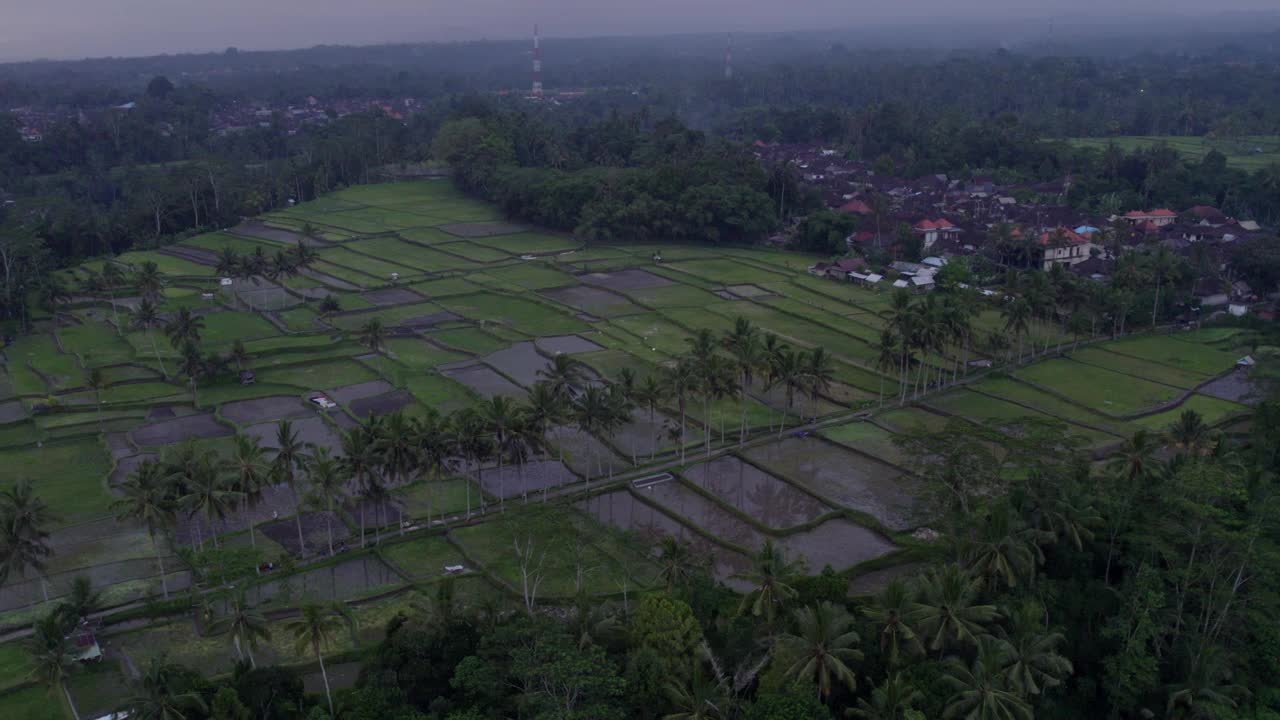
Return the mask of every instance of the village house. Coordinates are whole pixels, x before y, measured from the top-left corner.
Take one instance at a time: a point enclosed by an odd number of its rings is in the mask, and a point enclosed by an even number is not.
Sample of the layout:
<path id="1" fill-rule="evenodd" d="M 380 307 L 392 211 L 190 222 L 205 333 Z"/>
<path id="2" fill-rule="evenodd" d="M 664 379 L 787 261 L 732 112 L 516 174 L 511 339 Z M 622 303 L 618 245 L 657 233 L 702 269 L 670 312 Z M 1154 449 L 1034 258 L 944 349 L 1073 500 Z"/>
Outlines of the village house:
<path id="1" fill-rule="evenodd" d="M 1054 230 L 1042 233 L 1038 239 L 1039 245 L 1043 248 L 1042 269 L 1048 272 L 1054 264 L 1074 265 L 1088 260 L 1092 255 L 1095 246 L 1089 238 L 1065 227 L 1059 227 Z"/>
<path id="2" fill-rule="evenodd" d="M 1150 211 L 1131 211 L 1126 213 L 1121 217 L 1134 226 L 1150 223 L 1152 226 L 1159 227 L 1170 224 L 1177 220 L 1177 214 L 1170 210 L 1165 208 L 1162 208 Z"/>

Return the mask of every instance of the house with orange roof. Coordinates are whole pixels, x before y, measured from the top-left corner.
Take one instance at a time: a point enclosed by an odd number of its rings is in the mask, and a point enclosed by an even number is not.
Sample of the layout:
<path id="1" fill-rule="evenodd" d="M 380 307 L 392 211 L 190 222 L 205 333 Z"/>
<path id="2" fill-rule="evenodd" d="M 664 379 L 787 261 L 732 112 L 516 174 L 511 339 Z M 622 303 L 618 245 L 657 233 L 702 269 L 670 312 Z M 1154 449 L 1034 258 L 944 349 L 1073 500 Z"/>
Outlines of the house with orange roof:
<path id="1" fill-rule="evenodd" d="M 1036 240 L 1043 250 L 1042 269 L 1047 272 L 1055 264 L 1061 264 L 1069 266 L 1084 262 L 1092 256 L 1092 250 L 1096 247 L 1088 235 L 1081 234 L 1064 227 L 1058 227 L 1051 231 L 1044 232 Z"/>
<path id="2" fill-rule="evenodd" d="M 1139 225 L 1145 223 L 1149 223 L 1157 227 L 1159 227 L 1170 224 L 1176 221 L 1178 216 L 1175 212 L 1166 208 L 1160 208 L 1149 211 L 1131 211 L 1123 215 L 1122 218 L 1132 225 Z"/>

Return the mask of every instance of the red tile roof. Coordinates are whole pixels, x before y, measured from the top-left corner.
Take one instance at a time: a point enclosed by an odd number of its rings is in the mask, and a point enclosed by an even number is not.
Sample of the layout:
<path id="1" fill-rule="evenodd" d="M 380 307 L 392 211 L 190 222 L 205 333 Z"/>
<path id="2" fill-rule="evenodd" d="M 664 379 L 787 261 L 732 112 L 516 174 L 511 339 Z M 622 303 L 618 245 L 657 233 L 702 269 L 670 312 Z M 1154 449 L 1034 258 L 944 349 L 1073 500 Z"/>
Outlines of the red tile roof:
<path id="1" fill-rule="evenodd" d="M 838 208 L 839 212 L 859 214 L 864 215 L 873 214 L 873 211 L 866 203 L 859 199 L 853 199 Z"/>
<path id="2" fill-rule="evenodd" d="M 1061 246 L 1057 238 L 1060 234 L 1063 242 L 1067 245 L 1078 245 L 1087 244 L 1091 241 L 1070 229 L 1060 227 L 1050 232 L 1046 232 L 1041 234 L 1038 240 L 1039 244 L 1043 246 L 1056 247 Z"/>

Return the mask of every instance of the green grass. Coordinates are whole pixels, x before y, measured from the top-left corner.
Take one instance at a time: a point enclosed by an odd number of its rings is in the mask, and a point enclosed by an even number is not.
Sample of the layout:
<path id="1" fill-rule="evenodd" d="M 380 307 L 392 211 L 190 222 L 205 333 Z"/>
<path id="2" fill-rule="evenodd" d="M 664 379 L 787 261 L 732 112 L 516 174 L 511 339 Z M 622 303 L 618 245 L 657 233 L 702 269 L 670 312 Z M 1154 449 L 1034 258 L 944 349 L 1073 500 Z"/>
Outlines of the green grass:
<path id="1" fill-rule="evenodd" d="M 127 362 L 134 358 L 134 348 L 109 325 L 103 322 L 87 322 L 82 324 L 59 329 L 58 334 L 65 351 L 78 356 L 86 367 L 96 367 Z"/>
<path id="2" fill-rule="evenodd" d="M 470 240 L 434 246 L 438 250 L 460 256 L 476 263 L 492 263 L 511 259 L 512 255 L 490 247 L 473 244 Z"/>
<path id="3" fill-rule="evenodd" d="M 331 317 L 328 322 L 335 327 L 351 331 L 357 331 L 375 317 L 381 320 L 384 326 L 394 326 L 403 321 L 418 317 L 436 314 L 444 311 L 441 306 L 431 302 L 423 302 L 417 304 L 375 309 L 358 313 Z"/>
<path id="4" fill-rule="evenodd" d="M 408 367 L 386 357 L 378 357 L 362 361 L 390 383 L 406 390 L 424 407 L 433 408 L 444 413 L 470 406 L 476 402 L 477 397 L 469 392 L 464 386 L 438 373 L 419 367 Z"/>
<path id="5" fill-rule="evenodd" d="M 440 348 L 418 338 L 391 338 L 386 343 L 386 349 L 395 354 L 399 362 L 411 368 L 428 368 L 463 359 L 461 355 Z"/>
<path id="6" fill-rule="evenodd" d="M 273 337 L 279 334 L 276 328 L 258 313 L 228 311 L 209 314 L 202 318 L 205 327 L 201 334 L 201 345 L 206 348 L 215 348 L 229 346 L 236 340 L 249 341 L 262 338 Z"/>
<path id="7" fill-rule="evenodd" d="M 917 408 L 906 407 L 881 413 L 876 416 L 877 420 L 900 433 L 916 432 L 921 431 L 935 432 L 943 429 L 948 423 L 948 418 Z"/>
<path id="8" fill-rule="evenodd" d="M 1108 430 L 1116 434 L 1125 435 L 1130 434 L 1134 429 L 1129 423 L 1104 416 L 1052 395 L 1009 377 L 987 378 L 973 387 L 1005 399 L 1028 405 L 1046 413 L 1071 422 L 1088 424 Z"/>
<path id="9" fill-rule="evenodd" d="M 731 259 L 705 259 L 669 263 L 665 266 L 712 282 L 726 284 L 743 284 L 766 283 L 779 280 L 785 277 L 784 273 L 765 270 L 752 265 L 735 261 Z"/>
<path id="10" fill-rule="evenodd" d="M 895 464 L 902 464 L 905 458 L 893 441 L 894 435 L 882 428 L 868 422 L 858 421 L 832 428 L 824 429 L 821 434 L 833 441 Z"/>
<path id="11" fill-rule="evenodd" d="M 994 424 L 1000 426 L 1007 422 L 1026 419 L 1033 420 L 1061 420 L 987 395 L 960 388 L 927 399 L 928 404 L 939 409 L 971 420 L 980 424 Z M 1087 439 L 1092 444 L 1101 444 L 1114 441 L 1115 437 L 1092 429 L 1076 426 L 1068 425 L 1069 431 Z"/>
<path id="12" fill-rule="evenodd" d="M 163 275 L 177 277 L 211 277 L 215 275 L 213 267 L 199 264 L 180 258 L 160 253 L 156 251 L 133 251 L 121 255 L 116 258 L 116 262 L 123 263 L 130 266 L 136 270 L 143 262 L 150 261 L 155 262 L 159 270 Z"/>
<path id="13" fill-rule="evenodd" d="M 418 271 L 437 272 L 475 267 L 474 263 L 424 246 L 389 237 L 368 239 L 346 244 L 343 248 L 353 248 L 401 266 L 398 272 L 405 275 Z"/>
<path id="14" fill-rule="evenodd" d="M 689 345 L 684 341 L 691 336 L 686 330 L 659 313 L 645 313 L 637 315 L 618 317 L 608 320 L 608 324 L 619 328 L 627 334 L 631 340 L 638 341 L 647 351 L 651 348 L 656 348 L 658 352 L 676 356 L 687 351 Z"/>
<path id="15" fill-rule="evenodd" d="M 1111 143 L 1124 152 L 1131 152 L 1163 145 L 1173 149 L 1187 161 L 1199 163 L 1210 150 L 1216 150 L 1226 156 L 1228 165 L 1251 172 L 1262 169 L 1273 163 L 1280 162 L 1280 136 L 1276 135 L 1246 136 L 1236 138 L 1217 138 L 1177 136 L 1125 136 L 1078 138 L 1065 138 L 1065 142 L 1076 147 L 1104 151 Z M 1262 153 L 1254 154 L 1254 148 L 1261 149 Z"/>
<path id="16" fill-rule="evenodd" d="M 29 650 L 20 643 L 11 642 L 0 646 L 0 690 L 5 690 L 28 680 L 28 675 L 33 667 Z M 0 696 L 0 706 L 3 706 L 3 698 Z M 20 717 L 11 715 L 6 717 Z"/>
<path id="17" fill-rule="evenodd" d="M 450 477 L 446 479 L 418 482 L 394 491 L 394 495 L 404 503 L 405 514 L 416 519 L 425 520 L 429 511 L 432 518 L 438 519 L 442 513 L 448 515 L 465 512 L 469 493 L 472 510 L 480 506 L 482 490 L 471 480 L 460 477 Z"/>
<path id="18" fill-rule="evenodd" d="M 444 278 L 446 279 L 433 280 L 414 284 L 409 287 L 430 299 L 473 293 L 483 290 L 483 287 L 463 278 Z"/>
<path id="19" fill-rule="evenodd" d="M 1177 408 L 1134 420 L 1135 424 L 1152 431 L 1166 431 L 1176 422 L 1181 414 L 1189 410 L 1199 413 L 1207 424 L 1216 424 L 1231 415 L 1248 411 L 1247 407 L 1225 400 L 1197 394 L 1193 394 Z"/>
<path id="20" fill-rule="evenodd" d="M 1210 346 L 1180 339 L 1176 336 L 1146 336 L 1108 343 L 1103 346 L 1107 350 L 1178 368 L 1206 379 L 1231 369 L 1239 358 L 1238 354 Z"/>
<path id="21" fill-rule="evenodd" d="M 456 328 L 458 329 L 443 330 L 430 333 L 427 337 L 435 341 L 464 352 L 480 355 L 484 355 L 506 347 L 508 343 L 478 328 Z"/>
<path id="22" fill-rule="evenodd" d="M 544 263 L 534 261 L 488 270 L 484 274 L 501 282 L 529 289 L 538 290 L 573 285 L 577 285 L 577 279 L 573 276 L 555 269 Z"/>
<path id="23" fill-rule="evenodd" d="M 582 243 L 569 237 L 548 234 L 530 233 L 507 235 L 471 239 L 472 243 L 502 251 L 513 255 L 557 253 L 582 247 Z"/>
<path id="24" fill-rule="evenodd" d="M 353 360 L 335 360 L 327 362 L 283 368 L 273 368 L 257 371 L 256 384 L 270 384 L 287 385 L 309 389 L 328 389 L 377 379 L 376 372 Z"/>
<path id="25" fill-rule="evenodd" d="M 44 500 L 58 520 L 58 525 L 72 524 L 109 514 L 109 506 L 113 499 L 106 489 L 105 478 L 111 467 L 110 459 L 104 447 L 94 438 L 57 443 L 49 443 L 40 448 L 11 449 L 0 451 L 0 466 L 12 469 L 0 475 L 0 488 L 9 488 L 21 480 L 30 480 L 36 494 Z"/>
<path id="26" fill-rule="evenodd" d="M 320 260 L 316 260 L 310 267 L 315 271 L 360 287 L 377 286 L 390 281 L 388 277 L 376 277 L 344 266 L 331 263 Z"/>
<path id="27" fill-rule="evenodd" d="M 316 322 L 320 315 L 311 307 L 306 305 L 280 313 L 280 316 L 290 330 L 305 331 L 317 329 Z"/>
<path id="28" fill-rule="evenodd" d="M 362 248 L 361 241 L 347 244 L 339 247 L 326 248 L 319 251 L 319 257 L 327 263 L 364 273 L 374 278 L 389 281 L 392 273 L 398 273 L 402 278 L 417 274 L 413 268 L 380 259 L 373 256 L 355 252 L 348 248 Z"/>
<path id="29" fill-rule="evenodd" d="M 1100 368 L 1064 359 L 1052 359 L 1017 370 L 1017 377 L 1028 380 L 1092 409 L 1107 414 L 1119 416 L 1132 415 L 1155 407 L 1176 397 L 1180 390 Z"/>
<path id="30" fill-rule="evenodd" d="M 436 578 L 444 575 L 443 568 L 447 565 L 465 565 L 461 552 L 441 535 L 417 539 L 384 547 L 380 552 L 386 560 L 416 580 Z"/>
<path id="31" fill-rule="evenodd" d="M 224 233 L 209 233 L 184 240 L 177 244 L 184 246 L 212 251 L 216 253 L 228 248 L 241 255 L 249 255 L 254 253 L 258 248 L 262 248 L 265 252 L 271 253 L 281 248 L 281 244 L 268 241 L 260 241 Z"/>
<path id="32" fill-rule="evenodd" d="M 51 697 L 44 686 L 35 686 L 0 695 L 0 717 L 18 720 L 66 720 L 67 716 L 63 711 L 64 704 L 56 693 Z"/>
<path id="33" fill-rule="evenodd" d="M 1153 362 L 1122 354 L 1110 352 L 1101 348 L 1083 348 L 1070 354 L 1071 359 L 1125 373 L 1144 379 L 1188 389 L 1192 389 L 1204 381 L 1204 376 L 1176 367 Z"/>
<path id="34" fill-rule="evenodd" d="M 640 289 L 619 291 L 628 296 L 641 305 L 653 308 L 686 307 L 703 307 L 712 303 L 718 302 L 722 299 L 705 289 L 679 283 Z"/>
<path id="35" fill-rule="evenodd" d="M 58 390 L 84 386 L 85 374 L 73 355 L 59 352 L 50 333 L 41 333 L 20 338 L 4 349 L 9 365 L 9 373 L 17 393 L 21 395 L 42 395 L 48 392 L 46 384 L 39 379 L 43 374 L 52 384 L 52 389 Z"/>
<path id="36" fill-rule="evenodd" d="M 412 228 L 399 231 L 398 235 L 406 240 L 432 245 L 458 241 L 458 237 L 434 228 Z"/>
<path id="37" fill-rule="evenodd" d="M 576 333 L 589 329 L 585 322 L 540 303 L 521 297 L 492 293 L 481 293 L 444 299 L 439 303 L 450 311 L 476 321 L 499 322 L 531 335 L 544 336 Z"/>

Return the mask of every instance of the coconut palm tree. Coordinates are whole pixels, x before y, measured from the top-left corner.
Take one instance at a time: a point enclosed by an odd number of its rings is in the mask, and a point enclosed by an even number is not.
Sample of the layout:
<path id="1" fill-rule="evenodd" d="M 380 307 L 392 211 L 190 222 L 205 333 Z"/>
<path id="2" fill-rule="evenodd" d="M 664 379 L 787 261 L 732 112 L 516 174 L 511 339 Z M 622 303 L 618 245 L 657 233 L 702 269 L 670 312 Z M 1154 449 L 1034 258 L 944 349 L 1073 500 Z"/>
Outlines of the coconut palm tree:
<path id="1" fill-rule="evenodd" d="M 182 349 L 180 362 L 178 370 L 182 374 L 187 376 L 192 394 L 193 405 L 198 406 L 197 386 L 199 379 L 203 377 L 206 369 L 205 360 L 201 356 L 197 347 L 191 344 L 187 344 Z"/>
<path id="2" fill-rule="evenodd" d="M 124 277 L 119 267 L 113 262 L 109 260 L 104 263 L 101 275 L 103 287 L 107 290 L 112 308 L 113 319 L 117 334 L 121 334 L 123 330 L 119 318 L 116 300 L 115 291 L 124 281 Z"/>
<path id="3" fill-rule="evenodd" d="M 795 392 L 801 381 L 805 360 L 803 351 L 799 353 L 787 350 L 779 354 L 773 364 L 771 373 L 775 383 L 783 386 L 785 393 L 785 403 L 783 408 L 782 419 L 779 425 L 778 435 L 780 439 L 785 428 L 789 410 L 793 405 Z"/>
<path id="4" fill-rule="evenodd" d="M 755 374 L 765 363 L 765 351 L 759 330 L 747 319 L 738 316 L 732 331 L 727 331 L 722 343 L 730 353 L 739 376 L 739 387 L 741 408 L 739 446 L 745 443 L 747 425 L 746 420 L 747 394 L 754 379 Z"/>
<path id="5" fill-rule="evenodd" d="M 28 650 L 30 654 L 31 676 L 46 685 L 51 695 L 56 691 L 61 691 L 75 720 L 79 720 L 80 716 L 66 685 L 68 677 L 80 668 L 76 659 L 76 648 L 67 636 L 67 627 L 58 613 L 52 612 L 37 621 L 33 627 L 33 634 L 28 643 Z"/>
<path id="6" fill-rule="evenodd" d="M 834 362 L 829 352 L 824 347 L 820 346 L 805 354 L 805 361 L 802 371 L 805 387 L 809 392 L 811 403 L 811 417 L 816 418 L 816 404 L 821 393 L 828 392 L 834 379 Z"/>
<path id="7" fill-rule="evenodd" d="M 478 412 L 488 427 L 493 439 L 493 446 L 497 463 L 497 472 L 499 483 L 499 495 L 500 508 L 505 509 L 505 493 L 503 467 L 503 459 L 511 457 L 512 440 L 515 435 L 515 430 L 520 421 L 520 408 L 510 397 L 496 395 L 480 403 Z"/>
<path id="8" fill-rule="evenodd" d="M 1017 338 L 1018 348 L 1018 362 L 1022 362 L 1023 355 L 1022 350 L 1023 345 L 1022 341 L 1029 328 L 1029 323 L 1032 312 L 1032 308 L 1025 299 L 1018 298 L 1006 303 L 1002 309 L 1001 315 L 1005 322 L 1004 329 L 1006 333 L 1012 333 Z"/>
<path id="9" fill-rule="evenodd" d="M 98 423 L 100 433 L 102 430 L 102 392 L 108 385 L 106 378 L 101 368 L 92 368 L 89 372 L 86 379 L 86 386 L 94 393 L 97 412 Z"/>
<path id="10" fill-rule="evenodd" d="M 441 479 L 447 471 L 451 450 L 449 438 L 450 429 L 448 420 L 433 408 L 429 408 L 418 418 L 414 428 L 416 434 L 414 441 L 416 457 L 415 465 L 428 480 L 426 512 L 428 525 L 432 517 L 430 481 Z"/>
<path id="11" fill-rule="evenodd" d="M 571 395 L 571 389 L 582 383 L 582 367 L 567 354 L 556 354 L 546 367 L 537 371 L 537 377 L 549 383 L 554 393 L 558 396 L 567 400 Z"/>
<path id="12" fill-rule="evenodd" d="M 657 428 L 656 417 L 657 409 L 664 399 L 664 389 L 655 375 L 646 375 L 644 379 L 637 385 L 633 393 L 633 397 L 636 403 L 648 411 L 651 428 Z M 659 435 L 655 431 L 651 441 L 650 461 L 656 456 Z"/>
<path id="13" fill-rule="evenodd" d="M 332 522 L 336 507 L 340 509 L 347 500 L 346 485 L 339 463 L 330 453 L 328 448 L 309 443 L 310 456 L 304 459 L 303 468 L 308 480 L 309 490 L 307 499 L 309 505 L 323 511 L 325 518 L 329 555 L 333 557 L 334 553 Z"/>
<path id="14" fill-rule="evenodd" d="M 1073 667 L 1071 661 L 1058 653 L 1058 649 L 1066 640 L 1061 633 L 1042 630 L 1036 621 L 1018 623 L 1023 629 L 1011 638 L 1002 641 L 1006 665 L 1003 670 L 1004 678 L 1009 687 L 1023 697 L 1041 694 L 1045 689 L 1061 686 L 1064 679 L 1071 674 Z M 1039 615 L 1043 616 L 1043 608 L 1035 607 Z"/>
<path id="15" fill-rule="evenodd" d="M 463 462 L 465 475 L 473 466 L 476 470 L 473 479 L 478 479 L 479 469 L 482 462 L 489 454 L 491 436 L 484 421 L 474 409 L 467 407 L 454 414 L 452 420 L 452 442 Z M 466 496 L 467 518 L 471 518 L 471 482 L 466 484 Z"/>
<path id="16" fill-rule="evenodd" d="M 1133 434 L 1113 457 L 1109 464 L 1108 469 L 1123 476 L 1131 483 L 1135 483 L 1146 477 L 1152 469 L 1153 458 L 1158 446 L 1154 436 L 1146 430 L 1140 429 Z"/>
<path id="17" fill-rule="evenodd" d="M 884 382 L 886 373 L 896 370 L 899 364 L 900 352 L 898 337 L 892 328 L 886 327 L 882 330 L 877 343 L 872 347 L 877 353 L 877 358 L 875 362 L 876 368 L 880 377 L 879 400 L 879 406 L 884 407 Z"/>
<path id="18" fill-rule="evenodd" d="M 23 578 L 29 570 L 37 573 L 41 579 L 41 588 L 47 602 L 48 596 L 43 574 L 47 564 L 47 559 L 54 553 L 49 545 L 48 525 L 55 519 L 42 499 L 33 494 L 30 481 L 23 480 L 0 492 L 0 585 L 4 584 L 13 574 Z"/>
<path id="19" fill-rule="evenodd" d="M 220 631 L 228 632 L 231 636 L 238 660 L 243 660 L 246 653 L 251 667 L 256 668 L 256 661 L 253 652 L 258 646 L 260 641 L 269 641 L 271 637 L 270 625 L 266 617 L 255 609 L 248 603 L 245 592 L 241 590 L 229 603 L 226 614 L 217 625 Z"/>
<path id="20" fill-rule="evenodd" d="M 152 347 L 160 370 L 165 379 L 168 380 L 168 375 L 154 339 L 153 330 L 160 325 L 160 319 L 154 302 L 149 298 L 144 297 L 133 311 L 131 320 L 131 324 L 135 327 L 144 330 Z"/>
<path id="21" fill-rule="evenodd" d="M 751 569 L 741 576 L 754 587 L 743 597 L 738 610 L 739 614 L 749 613 L 755 617 L 763 617 L 767 627 L 772 628 L 777 615 L 798 595 L 792 584 L 802 575 L 802 565 L 786 560 L 785 551 L 768 539 L 753 559 Z"/>
<path id="22" fill-rule="evenodd" d="M 562 396 L 556 394 L 551 383 L 543 380 L 534 384 L 529 393 L 527 403 L 522 410 L 526 428 L 537 435 L 539 440 L 538 445 L 545 455 L 549 447 L 547 436 L 555 428 L 568 422 L 567 406 Z M 543 499 L 545 503 L 547 497 L 548 483 L 543 483 Z"/>
<path id="23" fill-rule="evenodd" d="M 887 676 L 884 683 L 874 689 L 869 700 L 865 698 L 858 698 L 856 707 L 849 710 L 846 714 L 864 720 L 902 720 L 905 712 L 922 699 L 922 693 L 910 685 L 899 672 L 893 672 Z"/>
<path id="24" fill-rule="evenodd" d="M 189 309 L 184 307 L 180 309 L 164 327 L 164 333 L 169 339 L 171 346 L 176 350 L 188 345 L 199 345 L 201 338 L 201 334 L 205 327 L 203 318 L 193 315 Z"/>
<path id="25" fill-rule="evenodd" d="M 304 605 L 300 610 L 300 616 L 286 624 L 285 628 L 295 639 L 295 647 L 298 654 L 310 650 L 317 658 L 322 674 L 331 717 L 336 717 L 327 672 L 323 658 L 323 650 L 334 643 L 336 634 L 345 627 L 354 635 L 356 624 L 355 618 L 343 603 L 334 603 L 327 606 L 312 604 Z"/>
<path id="26" fill-rule="evenodd" d="M 944 681 L 954 689 L 955 693 L 948 702 L 943 714 L 944 719 L 963 718 L 967 720 L 1032 720 L 1034 716 L 1031 707 L 1008 686 L 1002 671 L 1009 659 L 1000 641 L 986 636 L 978 644 L 978 652 L 971 665 L 966 666 L 964 662 L 954 657 L 948 660 Z"/>
<path id="27" fill-rule="evenodd" d="M 1037 566 L 1044 561 L 1037 542 L 1049 540 L 1043 531 L 1028 527 L 1007 503 L 1001 502 L 985 510 L 979 520 L 972 536 L 963 541 L 962 553 L 967 565 L 990 583 L 992 588 L 1003 585 L 1009 588 L 1017 587 L 1021 579 L 1029 582 L 1034 576 Z"/>
<path id="28" fill-rule="evenodd" d="M 675 681 L 666 683 L 665 690 L 671 705 L 677 711 L 663 715 L 662 720 L 717 720 L 730 717 L 732 700 L 723 682 L 707 676 L 701 665 L 696 665 L 692 677 L 685 681 Z"/>
<path id="29" fill-rule="evenodd" d="M 580 432 L 588 434 L 604 434 L 609 427 L 614 413 L 606 390 L 599 386 L 593 385 L 587 387 L 576 399 L 573 406 L 573 414 L 575 425 Z M 592 449 L 586 475 L 586 486 L 589 491 L 591 475 L 591 464 L 599 465 L 599 458 L 595 443 L 591 443 Z"/>
<path id="30" fill-rule="evenodd" d="M 238 275 L 242 260 L 237 252 L 229 246 L 224 246 L 218 253 L 215 266 L 215 273 L 221 277 L 234 277 Z"/>
<path id="31" fill-rule="evenodd" d="M 303 512 L 303 505 L 297 484 L 299 479 L 298 471 L 303 469 L 305 459 L 303 453 L 304 447 L 292 425 L 289 420 L 281 420 L 278 425 L 275 439 L 276 455 L 272 463 L 272 470 L 276 482 L 287 486 L 293 495 L 295 510 L 295 520 L 299 545 L 299 556 L 306 556 L 306 546 L 302 528 L 301 519 Z"/>
<path id="32" fill-rule="evenodd" d="M 202 455 L 195 472 L 187 479 L 186 492 L 179 500 L 179 506 L 190 516 L 203 513 L 207 521 L 209 532 L 215 547 L 219 547 L 218 535 L 215 526 L 215 521 L 224 522 L 226 515 L 234 510 L 235 506 L 243 500 L 243 493 L 233 490 L 230 480 L 221 474 L 221 469 L 212 456 Z"/>
<path id="33" fill-rule="evenodd" d="M 233 343 L 226 358 L 227 361 L 235 364 L 237 371 L 243 371 L 245 367 L 251 359 L 242 339 L 236 339 Z"/>
<path id="34" fill-rule="evenodd" d="M 83 618 L 87 618 L 101 609 L 103 597 L 101 592 L 93 588 L 91 579 L 83 574 L 74 578 L 69 592 L 61 601 L 55 611 L 61 614 L 64 625 L 68 627 L 73 626 Z"/>
<path id="35" fill-rule="evenodd" d="M 680 450 L 681 462 L 684 461 L 686 445 L 687 419 L 687 404 L 690 394 L 697 385 L 697 374 L 693 363 L 684 358 L 676 359 L 674 364 L 663 366 L 660 371 L 661 378 L 660 383 L 664 390 L 664 395 L 676 401 L 680 418 L 679 422 L 680 432 Z"/>
<path id="36" fill-rule="evenodd" d="M 688 543 L 671 536 L 664 536 L 659 540 L 657 561 L 659 566 L 658 578 L 665 586 L 668 593 L 672 592 L 678 587 L 682 587 L 692 579 L 695 568 L 695 563 Z"/>
<path id="37" fill-rule="evenodd" d="M 131 682 L 132 693 L 123 703 L 120 710 L 128 713 L 129 720 L 183 720 L 206 715 L 208 708 L 198 692 L 190 690 L 178 692 L 177 667 L 168 664 L 163 654 L 150 660 L 146 669 L 138 680 Z"/>
<path id="38" fill-rule="evenodd" d="M 398 411 L 384 417 L 378 425 L 376 446 L 384 474 L 392 483 L 405 482 L 409 475 L 416 470 L 418 457 L 415 445 L 417 433 L 413 420 Z M 391 503 L 397 510 L 399 528 L 402 535 L 404 528 L 402 513 L 399 503 Z"/>
<path id="39" fill-rule="evenodd" d="M 111 504 L 118 521 L 131 521 L 140 523 L 145 527 L 151 540 L 160 571 L 160 576 L 164 598 L 168 601 L 168 592 L 166 574 L 158 536 L 168 532 L 175 526 L 176 512 L 176 503 L 171 494 L 168 482 L 168 475 L 160 463 L 149 459 L 142 462 L 115 490 L 121 497 Z"/>
<path id="40" fill-rule="evenodd" d="M 895 667 L 903 654 L 913 654 L 921 650 L 921 644 L 911 623 L 915 607 L 915 590 L 912 586 L 900 579 L 894 579 L 877 595 L 873 604 L 863 611 L 879 629 L 879 645 L 889 667 Z"/>
<path id="41" fill-rule="evenodd" d="M 386 331 L 379 317 L 374 317 L 368 321 L 360 328 L 358 340 L 361 344 L 369 348 L 372 353 L 379 353 L 382 349 L 385 343 L 386 335 Z"/>
<path id="42" fill-rule="evenodd" d="M 1155 327 L 1157 323 L 1161 291 L 1165 282 L 1173 280 L 1177 275 L 1178 266 L 1177 261 L 1170 251 L 1167 245 L 1159 243 L 1149 257 L 1149 267 L 1155 283 L 1155 292 L 1152 309 L 1152 326 Z"/>
<path id="43" fill-rule="evenodd" d="M 135 272 L 134 284 L 144 300 L 158 301 L 165 285 L 165 278 L 154 261 L 143 261 Z"/>
<path id="44" fill-rule="evenodd" d="M 1210 429 L 1198 412 L 1189 409 L 1183 411 L 1175 422 L 1171 424 L 1166 434 L 1167 442 L 1185 454 L 1195 456 L 1204 454 L 1210 450 L 1212 445 Z"/>
<path id="45" fill-rule="evenodd" d="M 1180 682 L 1166 686 L 1167 700 L 1167 716 L 1173 718 L 1206 718 L 1219 717 L 1218 713 L 1209 710 L 1212 706 L 1235 708 L 1238 704 L 1238 699 L 1248 694 L 1247 689 L 1231 682 L 1231 668 L 1221 650 L 1217 646 L 1209 645 L 1197 652 L 1188 651 L 1179 668 L 1183 678 Z"/>
<path id="46" fill-rule="evenodd" d="M 985 626 L 998 618 L 998 609 L 992 605 L 977 604 L 981 581 L 954 564 L 949 564 L 940 569 L 934 567 L 919 579 L 919 595 L 912 608 L 911 619 L 929 649 L 940 653 L 950 645 L 975 645 L 985 631 Z"/>
<path id="47" fill-rule="evenodd" d="M 264 500 L 264 492 L 270 483 L 270 467 L 265 458 L 265 452 L 255 437 L 241 434 L 237 434 L 235 438 L 236 449 L 233 457 L 228 464 L 233 474 L 232 488 L 240 493 L 242 498 L 242 506 L 249 521 L 251 547 L 256 548 L 255 530 L 256 524 L 252 512 Z"/>
<path id="48" fill-rule="evenodd" d="M 791 648 L 799 658 L 785 671 L 785 676 L 794 680 L 814 680 L 822 700 L 829 703 L 832 690 L 837 682 L 850 690 L 856 689 L 856 676 L 850 665 L 863 660 L 863 653 L 855 648 L 860 638 L 853 629 L 854 619 L 844 608 L 827 601 L 823 601 L 815 606 L 800 608 L 793 613 L 797 632 L 783 634 L 779 639 L 780 643 Z"/>
<path id="49" fill-rule="evenodd" d="M 365 500 L 369 499 L 369 490 L 372 483 L 376 483 L 376 469 L 379 461 L 377 448 L 373 439 L 361 425 L 343 432 L 341 439 L 340 469 L 343 476 L 353 482 L 357 493 L 364 496 L 359 503 L 361 548 L 365 546 Z"/>

